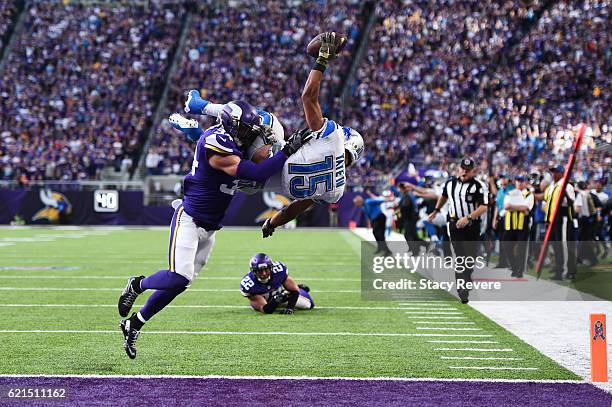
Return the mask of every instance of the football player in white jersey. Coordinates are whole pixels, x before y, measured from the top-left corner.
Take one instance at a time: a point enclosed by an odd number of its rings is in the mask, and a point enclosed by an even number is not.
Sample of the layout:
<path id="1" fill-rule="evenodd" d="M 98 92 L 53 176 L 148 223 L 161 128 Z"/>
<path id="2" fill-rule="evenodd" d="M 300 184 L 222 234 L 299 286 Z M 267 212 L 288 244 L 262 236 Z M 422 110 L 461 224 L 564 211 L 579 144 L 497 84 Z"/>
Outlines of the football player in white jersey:
<path id="1" fill-rule="evenodd" d="M 294 219 L 317 201 L 336 203 L 344 193 L 346 180 L 345 169 L 359 160 L 364 150 L 364 142 L 362 136 L 354 129 L 342 126 L 323 116 L 319 100 L 320 87 L 324 72 L 328 64 L 336 55 L 336 32 L 328 32 L 323 35 L 318 57 L 308 76 L 301 98 L 308 128 L 313 131 L 313 138 L 301 147 L 294 159 L 286 162 L 280 181 L 281 190 L 289 192 L 291 196 L 297 199 L 272 217 L 265 221 L 262 230 L 264 238 L 272 235 L 276 227 L 281 226 Z M 278 186 L 278 176 L 266 181 L 266 188 Z"/>
<path id="2" fill-rule="evenodd" d="M 272 235 L 276 227 L 283 225 L 294 219 L 316 202 L 336 203 L 343 195 L 346 182 L 345 169 L 359 160 L 363 152 L 364 144 L 362 136 L 354 129 L 340 126 L 332 120 L 323 117 L 319 99 L 320 86 L 324 71 L 329 61 L 336 56 L 335 33 L 326 33 L 323 39 L 317 60 L 309 75 L 302 94 L 302 102 L 308 127 L 313 133 L 312 139 L 287 161 L 282 171 L 267 181 L 261 189 L 283 194 L 296 200 L 271 218 L 266 220 L 262 229 L 264 238 Z M 260 136 L 248 151 L 247 157 L 256 162 L 268 157 L 271 151 L 280 147 L 284 142 L 284 130 L 278 119 L 272 114 L 262 110 L 258 110 L 263 125 L 268 129 L 265 139 Z M 202 98 L 197 90 L 190 90 L 185 105 L 186 113 L 203 114 L 217 117 L 224 105 L 212 103 Z M 198 139 L 191 136 L 190 132 L 200 132 L 198 121 L 187 119 L 178 114 L 172 114 L 169 120 L 173 126 L 187 134 L 190 139 Z M 249 183 L 238 189 L 254 191 L 254 185 Z"/>

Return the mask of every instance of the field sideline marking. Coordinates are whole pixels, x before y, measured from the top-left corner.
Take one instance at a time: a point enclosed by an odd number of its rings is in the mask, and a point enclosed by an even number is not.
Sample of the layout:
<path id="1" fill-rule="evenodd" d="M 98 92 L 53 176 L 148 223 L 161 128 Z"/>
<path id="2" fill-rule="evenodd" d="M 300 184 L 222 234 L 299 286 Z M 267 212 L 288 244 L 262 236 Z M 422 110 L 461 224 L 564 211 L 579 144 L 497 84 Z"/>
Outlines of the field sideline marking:
<path id="1" fill-rule="evenodd" d="M 438 311 L 425 311 L 413 312 L 408 311 L 404 312 L 407 314 L 434 315 L 462 315 L 463 313 L 464 312 L 456 311 L 446 311 L 442 312 Z"/>
<path id="2" fill-rule="evenodd" d="M 434 320 L 443 319 L 466 319 L 469 317 L 461 316 L 446 316 L 426 315 L 421 316 L 415 315 L 411 315 L 413 316 L 408 316 L 405 318 L 410 319 L 430 319 Z"/>
<path id="3" fill-rule="evenodd" d="M 509 367 L 489 366 L 448 366 L 449 368 L 454 369 L 465 369 L 488 370 L 528 370 L 532 371 L 535 370 L 539 370 L 539 368 L 531 367 Z"/>
<path id="4" fill-rule="evenodd" d="M 370 333 L 348 332 L 253 332 L 247 331 L 243 332 L 237 331 L 144 331 L 145 335 L 152 334 L 200 335 L 271 335 L 294 336 L 368 336 L 391 337 L 491 337 L 494 335 L 472 334 L 458 334 L 414 333 Z M 0 330 L 0 334 L 21 333 L 55 333 L 96 334 L 117 334 L 121 332 L 118 330 Z"/>
<path id="5" fill-rule="evenodd" d="M 435 324 L 454 325 L 475 325 L 475 322 L 467 321 L 410 321 L 416 324 Z"/>
<path id="6" fill-rule="evenodd" d="M 434 351 L 464 351 L 485 352 L 514 352 L 514 350 L 510 348 L 494 348 L 496 349 L 488 348 L 435 348 Z"/>
<path id="7" fill-rule="evenodd" d="M 430 340 L 425 342 L 430 343 L 452 343 L 471 344 L 499 344 L 499 342 L 497 341 L 487 341 L 467 340 Z"/>
<path id="8" fill-rule="evenodd" d="M 413 382 L 429 382 L 433 381 L 450 382 L 480 382 L 495 383 L 499 382 L 514 383 L 540 383 L 561 384 L 565 383 L 570 384 L 589 384 L 588 381 L 575 379 L 509 379 L 501 378 L 497 379 L 457 378 L 420 378 L 398 377 L 354 377 L 332 376 L 327 377 L 315 376 L 239 376 L 205 375 L 201 376 L 191 375 L 110 375 L 88 374 L 83 375 L 67 374 L 49 374 L 51 375 L 39 374 L 30 375 L 24 374 L 0 374 L 0 378 L 73 378 L 96 379 L 112 379 L 119 378 L 142 379 L 163 379 L 167 378 L 178 379 L 216 379 L 239 380 L 328 380 L 351 381 L 390 381 Z"/>
<path id="9" fill-rule="evenodd" d="M 455 360 L 504 360 L 521 361 L 525 359 L 523 358 L 518 358 L 490 357 L 478 357 L 464 356 L 466 357 L 460 356 L 441 356 L 440 359 Z"/>
<path id="10" fill-rule="evenodd" d="M 68 275 L 63 276 L 55 275 L 48 276 L 46 275 L 35 276 L 29 275 L 2 275 L 0 272 L 0 279 L 62 279 L 71 280 L 75 279 L 94 280 L 127 280 L 127 275 L 109 276 L 111 275 L 97 276 L 86 276 L 82 275 L 78 276 Z M 295 274 L 300 274 L 295 272 L 293 276 L 299 279 L 302 279 L 310 281 L 320 281 L 324 282 L 328 281 L 341 282 L 360 282 L 362 279 L 325 278 L 296 277 Z M 241 277 L 224 277 L 221 276 L 217 277 L 198 277 L 198 281 L 200 280 L 213 281 L 217 280 L 222 281 L 240 281 Z M 27 271 L 45 271 L 43 270 L 24 270 Z M 425 304 L 416 304 L 420 306 Z"/>
<path id="11" fill-rule="evenodd" d="M 462 331 L 482 331 L 482 328 L 459 327 L 458 327 L 416 327 L 416 330 L 443 330 Z"/>
<path id="12" fill-rule="evenodd" d="M 4 307 L 8 308 L 31 307 L 39 307 L 43 308 L 47 307 L 54 308 L 90 308 L 92 307 L 117 308 L 117 304 L 0 304 L 0 308 Z M 334 306 L 328 307 L 322 306 L 318 306 L 314 309 L 325 309 L 364 310 L 395 310 L 399 311 L 404 310 L 401 308 L 392 307 L 362 306 Z M 216 308 L 239 309 L 251 309 L 251 307 L 247 305 L 242 306 L 238 305 L 169 305 L 165 308 Z"/>
<path id="13" fill-rule="evenodd" d="M 0 291 L 110 291 L 120 293 L 122 289 L 121 287 L 117 288 L 86 288 L 80 287 L 76 288 L 56 287 L 0 287 Z M 195 292 L 233 292 L 238 293 L 240 289 L 205 289 L 189 288 L 188 291 Z M 317 290 L 316 293 L 360 293 L 360 290 Z"/>

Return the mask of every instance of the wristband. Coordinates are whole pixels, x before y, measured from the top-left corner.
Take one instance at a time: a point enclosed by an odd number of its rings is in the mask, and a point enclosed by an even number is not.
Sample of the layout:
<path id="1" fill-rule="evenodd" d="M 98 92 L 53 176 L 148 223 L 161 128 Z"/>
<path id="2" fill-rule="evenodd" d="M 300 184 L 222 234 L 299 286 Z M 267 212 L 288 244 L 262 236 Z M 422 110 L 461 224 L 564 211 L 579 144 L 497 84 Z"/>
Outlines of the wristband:
<path id="1" fill-rule="evenodd" d="M 323 73 L 326 69 L 327 66 L 319 62 L 319 59 L 317 59 L 317 60 L 312 68 L 312 70 L 316 70 L 319 71 Z"/>

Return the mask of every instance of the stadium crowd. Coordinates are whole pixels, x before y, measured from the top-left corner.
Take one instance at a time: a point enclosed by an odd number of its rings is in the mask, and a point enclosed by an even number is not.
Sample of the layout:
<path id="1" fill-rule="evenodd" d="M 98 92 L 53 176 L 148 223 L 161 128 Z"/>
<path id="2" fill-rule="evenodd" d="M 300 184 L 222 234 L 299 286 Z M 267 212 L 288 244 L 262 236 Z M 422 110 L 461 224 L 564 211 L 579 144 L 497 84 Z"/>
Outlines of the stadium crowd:
<path id="1" fill-rule="evenodd" d="M 16 1 L 8 0 L 0 3 L 0 56 L 7 41 L 8 37 L 15 23 L 16 17 L 17 17 L 18 5 Z"/>
<path id="2" fill-rule="evenodd" d="M 348 34 L 349 44 L 342 56 L 332 63 L 323 84 L 322 102 L 340 123 L 359 129 L 367 143 L 363 160 L 349 171 L 349 180 L 358 179 L 360 184 L 374 184 L 413 163 L 420 168 L 440 168 L 466 153 L 484 163 L 489 152 L 493 152 L 494 173 L 514 173 L 519 168 L 543 174 L 551 161 L 562 161 L 572 138 L 567 127 L 585 119 L 600 138 L 610 141 L 610 32 L 606 27 L 609 4 L 604 0 L 548 2 L 544 0 L 469 0 L 413 1 L 383 0 L 376 3 L 376 20 L 354 82 L 348 84 L 352 95 L 350 106 L 340 107 L 337 98 L 368 17 L 369 4 L 355 0 L 319 0 L 314 8 L 310 2 L 284 2 L 245 0 L 220 8 L 213 2 L 199 3 L 189 26 L 183 52 L 177 56 L 177 69 L 168 81 L 170 88 L 164 114 L 182 110 L 186 89 L 199 88 L 203 97 L 219 103 L 239 97 L 276 114 L 290 132 L 303 125 L 300 92 L 312 61 L 303 51 L 313 35 L 330 27 Z M 37 0 L 29 10 L 24 27 L 6 61 L 0 80 L 0 179 L 98 179 L 106 166 L 127 170 L 135 167 L 150 126 L 157 126 L 145 161 L 148 174 L 185 174 L 191 163 L 192 147 L 163 121 L 151 124 L 153 110 L 159 100 L 164 77 L 180 37 L 182 10 L 179 4 L 151 3 L 148 7 L 63 5 Z M 593 140 L 588 140 L 576 172 L 576 179 L 604 179 L 612 160 L 609 152 L 594 150 Z M 14 3 L 2 2 L 0 9 L 0 30 L 5 30 L 14 21 Z"/>
<path id="3" fill-rule="evenodd" d="M 350 63 L 355 44 L 365 23 L 364 3 L 356 0 L 318 0 L 316 7 L 310 2 L 299 2 L 294 4 L 271 1 L 246 0 L 240 3 L 240 7 L 203 7 L 191 24 L 183 54 L 179 58 L 179 67 L 170 80 L 171 85 L 167 108 L 167 113 L 182 111 L 186 91 L 190 89 L 200 89 L 203 98 L 219 103 L 241 99 L 263 109 L 274 113 L 283 123 L 286 132 L 292 132 L 304 125 L 303 113 L 300 98 L 301 91 L 313 61 L 305 52 L 306 46 L 312 37 L 330 27 L 347 34 L 349 41 L 343 52 L 343 56 L 330 66 L 322 86 L 321 99 L 325 109 L 334 89 L 338 88 Z M 168 126 L 167 121 L 162 121 L 157 130 L 156 138 L 148 155 L 146 165 L 149 174 L 183 174 L 191 165 L 193 147 Z M 232 36 L 239 41 L 228 41 L 227 27 L 233 27 Z"/>
<path id="4" fill-rule="evenodd" d="M 180 27 L 180 9 L 174 6 L 150 6 L 146 8 L 123 5 L 103 7 L 37 2 L 29 9 L 23 32 L 17 39 L 0 76 L 0 178 L 21 180 L 56 179 L 65 180 L 98 179 L 104 166 L 128 169 L 135 163 L 152 121 L 152 114 Z"/>

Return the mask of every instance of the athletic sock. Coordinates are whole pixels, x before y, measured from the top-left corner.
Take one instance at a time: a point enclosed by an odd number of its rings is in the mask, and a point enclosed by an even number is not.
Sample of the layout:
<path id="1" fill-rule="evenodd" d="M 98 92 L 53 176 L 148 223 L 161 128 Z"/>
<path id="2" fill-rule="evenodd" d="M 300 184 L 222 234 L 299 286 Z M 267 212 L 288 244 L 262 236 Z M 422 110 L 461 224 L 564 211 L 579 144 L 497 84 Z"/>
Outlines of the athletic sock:
<path id="1" fill-rule="evenodd" d="M 177 296 L 181 293 L 187 289 L 184 285 L 183 287 L 175 288 L 164 290 L 157 290 L 150 296 L 145 304 L 141 309 L 139 313 L 143 319 L 147 321 L 164 308 Z"/>

